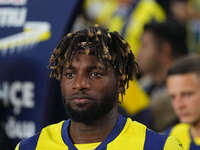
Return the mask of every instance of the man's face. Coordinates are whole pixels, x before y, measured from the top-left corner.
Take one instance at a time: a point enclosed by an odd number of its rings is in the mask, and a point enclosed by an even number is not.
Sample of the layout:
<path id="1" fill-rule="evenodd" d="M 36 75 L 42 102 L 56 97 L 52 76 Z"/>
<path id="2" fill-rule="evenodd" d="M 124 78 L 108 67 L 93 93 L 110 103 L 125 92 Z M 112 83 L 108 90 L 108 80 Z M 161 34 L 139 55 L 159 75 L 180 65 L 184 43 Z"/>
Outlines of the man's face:
<path id="1" fill-rule="evenodd" d="M 181 122 L 192 124 L 200 123 L 200 78 L 194 73 L 187 73 L 189 74 L 176 75 L 172 75 L 167 78 L 167 86 L 169 95 L 171 96 L 172 102 L 173 107 Z"/>
<path id="2" fill-rule="evenodd" d="M 80 54 L 73 58 L 71 65 L 64 67 L 61 82 L 61 89 L 65 104 L 67 113 L 72 120 L 80 122 L 87 123 L 91 122 L 100 118 L 106 114 L 116 105 L 118 90 L 118 81 L 116 76 L 112 67 L 106 68 L 101 62 L 100 64 L 98 60 L 95 56 L 83 54 Z"/>
<path id="3" fill-rule="evenodd" d="M 190 15 L 189 4 L 186 2 L 176 1 L 172 1 L 170 7 L 172 14 L 176 19 L 177 20 L 181 22 L 185 23 L 189 20 L 191 16 Z"/>
<path id="4" fill-rule="evenodd" d="M 141 47 L 139 50 L 137 58 L 137 61 L 143 73 L 146 74 L 154 72 L 155 69 L 158 68 L 160 63 L 159 62 L 159 47 L 157 42 L 152 32 L 150 31 L 145 31 L 142 36 Z"/>

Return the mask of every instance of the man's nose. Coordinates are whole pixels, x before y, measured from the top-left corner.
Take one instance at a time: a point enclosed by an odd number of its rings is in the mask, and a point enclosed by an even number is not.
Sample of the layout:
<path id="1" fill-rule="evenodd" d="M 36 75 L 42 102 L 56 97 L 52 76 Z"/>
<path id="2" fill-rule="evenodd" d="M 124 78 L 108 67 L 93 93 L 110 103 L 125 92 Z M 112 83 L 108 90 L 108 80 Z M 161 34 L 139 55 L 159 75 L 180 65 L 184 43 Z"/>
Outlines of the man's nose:
<path id="1" fill-rule="evenodd" d="M 88 89 L 90 86 L 89 82 L 89 78 L 87 76 L 83 75 L 77 75 L 74 81 L 73 85 L 73 89 L 83 90 L 84 89 Z"/>
<path id="2" fill-rule="evenodd" d="M 173 102 L 176 108 L 180 109 L 184 107 L 184 101 L 183 101 L 181 96 L 177 96 L 174 100 L 174 102 Z"/>

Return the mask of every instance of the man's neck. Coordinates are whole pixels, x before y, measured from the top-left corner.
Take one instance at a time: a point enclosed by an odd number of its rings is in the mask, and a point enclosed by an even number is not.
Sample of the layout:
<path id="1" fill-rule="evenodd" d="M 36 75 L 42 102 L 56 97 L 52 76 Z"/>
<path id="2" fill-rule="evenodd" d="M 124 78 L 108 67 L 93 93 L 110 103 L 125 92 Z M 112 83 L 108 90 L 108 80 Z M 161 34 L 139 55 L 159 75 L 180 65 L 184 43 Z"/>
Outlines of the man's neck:
<path id="1" fill-rule="evenodd" d="M 104 140 L 112 130 L 114 127 L 117 121 L 119 115 L 117 110 L 117 106 L 110 111 L 110 112 L 100 119 L 95 121 L 90 124 L 86 124 L 78 122 L 76 122 L 72 120 L 70 125 L 69 130 L 70 136 L 74 144 L 89 143 L 91 143 L 100 142 Z"/>
<path id="2" fill-rule="evenodd" d="M 191 134 L 193 138 L 197 138 L 196 137 L 200 138 L 200 121 L 194 125 L 191 126 Z"/>

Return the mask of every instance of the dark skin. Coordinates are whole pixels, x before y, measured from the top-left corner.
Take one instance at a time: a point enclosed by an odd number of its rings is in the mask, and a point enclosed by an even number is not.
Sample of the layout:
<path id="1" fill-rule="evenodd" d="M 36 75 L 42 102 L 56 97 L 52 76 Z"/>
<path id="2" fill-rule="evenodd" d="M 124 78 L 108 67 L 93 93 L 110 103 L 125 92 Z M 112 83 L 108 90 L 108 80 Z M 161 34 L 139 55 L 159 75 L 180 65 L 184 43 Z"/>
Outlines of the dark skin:
<path id="1" fill-rule="evenodd" d="M 94 103 L 98 104 L 102 102 L 103 98 L 107 95 L 109 95 L 115 91 L 118 93 L 121 88 L 120 84 L 121 80 L 120 76 L 117 76 L 111 65 L 107 69 L 101 62 L 100 64 L 98 60 L 95 56 L 83 54 L 79 54 L 78 56 L 73 59 L 71 65 L 65 67 L 62 76 L 61 83 L 61 87 L 62 93 L 65 99 L 65 101 L 69 103 L 73 109 L 80 112 L 86 110 Z M 100 142 L 104 140 L 112 130 L 118 118 L 117 99 L 114 106 L 107 114 L 103 116 L 98 120 L 93 121 L 88 124 L 85 124 L 81 122 L 77 122 L 72 119 L 69 129 L 70 136 L 72 140 L 75 144 L 88 143 Z"/>

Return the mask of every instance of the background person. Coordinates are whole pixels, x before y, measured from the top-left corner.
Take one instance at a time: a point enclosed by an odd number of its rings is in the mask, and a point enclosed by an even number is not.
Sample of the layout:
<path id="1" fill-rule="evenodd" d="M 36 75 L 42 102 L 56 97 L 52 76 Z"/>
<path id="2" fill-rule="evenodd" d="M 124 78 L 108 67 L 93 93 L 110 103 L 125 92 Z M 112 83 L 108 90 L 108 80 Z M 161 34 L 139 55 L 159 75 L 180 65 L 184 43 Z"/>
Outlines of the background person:
<path id="1" fill-rule="evenodd" d="M 150 122 L 150 127 L 157 131 L 161 131 L 166 130 L 170 126 L 176 122 L 176 116 L 174 113 L 170 103 L 169 102 L 169 98 L 167 94 L 167 91 L 165 83 L 165 78 L 168 68 L 179 58 L 184 56 L 188 54 L 187 46 L 186 41 L 186 29 L 174 21 L 169 19 L 164 22 L 160 23 L 154 22 L 149 23 L 144 26 L 144 31 L 142 35 L 141 46 L 137 57 L 140 68 L 143 76 L 139 80 L 140 84 L 149 97 L 149 106 L 147 109 L 140 112 L 135 116 L 145 124 Z M 151 120 L 148 122 L 146 121 Z"/>
<path id="2" fill-rule="evenodd" d="M 168 131 L 167 132 L 168 134 L 176 136 L 181 142 L 182 143 L 185 150 L 199 150 L 200 148 L 200 66 L 199 68 L 200 60 L 200 56 L 194 55 L 192 55 L 179 60 L 171 67 L 170 68 L 167 75 L 167 87 L 169 94 L 171 98 L 172 105 L 181 123 L 174 126 Z"/>

